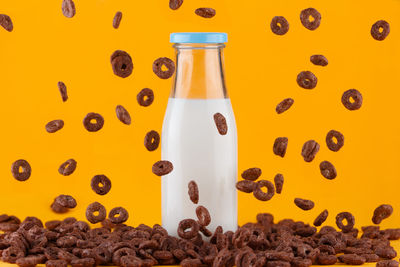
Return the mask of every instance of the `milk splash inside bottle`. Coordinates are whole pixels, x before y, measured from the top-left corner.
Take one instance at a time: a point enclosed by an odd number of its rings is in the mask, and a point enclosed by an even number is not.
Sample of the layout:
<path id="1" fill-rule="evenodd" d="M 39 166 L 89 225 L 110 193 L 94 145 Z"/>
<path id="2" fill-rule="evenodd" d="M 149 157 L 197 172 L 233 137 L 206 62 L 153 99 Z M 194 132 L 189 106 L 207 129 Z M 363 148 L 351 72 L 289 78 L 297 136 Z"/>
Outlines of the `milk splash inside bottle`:
<path id="1" fill-rule="evenodd" d="M 200 195 L 198 205 L 203 205 L 209 210 L 211 217 L 211 224 L 207 227 L 212 233 L 219 224 L 226 231 L 230 230 L 235 231 L 237 227 L 237 195 L 235 185 L 237 178 L 237 136 L 235 120 L 230 100 L 225 87 L 223 63 L 223 49 L 227 40 L 227 35 L 223 33 L 172 33 L 171 40 L 176 51 L 176 72 L 163 124 L 162 135 L 162 159 L 172 162 L 175 170 L 162 178 L 162 224 L 171 235 L 177 235 L 177 226 L 181 220 L 189 218 L 197 220 L 195 210 L 197 205 L 191 202 L 188 193 L 188 184 L 192 179 L 197 183 Z M 214 113 L 221 113 L 226 119 L 228 130 L 226 135 L 219 134 L 214 119 Z"/>

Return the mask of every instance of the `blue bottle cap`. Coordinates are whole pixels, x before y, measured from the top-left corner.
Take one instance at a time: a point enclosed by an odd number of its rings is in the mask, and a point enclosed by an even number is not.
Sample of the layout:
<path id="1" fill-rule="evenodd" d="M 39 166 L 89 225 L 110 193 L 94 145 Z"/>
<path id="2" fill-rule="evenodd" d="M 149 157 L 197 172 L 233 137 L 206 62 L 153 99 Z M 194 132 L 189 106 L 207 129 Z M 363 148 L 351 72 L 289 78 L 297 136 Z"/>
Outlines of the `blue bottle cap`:
<path id="1" fill-rule="evenodd" d="M 225 33 L 211 32 L 184 32 L 180 33 L 171 33 L 170 36 L 170 42 L 173 43 L 223 43 L 227 42 L 227 34 Z"/>

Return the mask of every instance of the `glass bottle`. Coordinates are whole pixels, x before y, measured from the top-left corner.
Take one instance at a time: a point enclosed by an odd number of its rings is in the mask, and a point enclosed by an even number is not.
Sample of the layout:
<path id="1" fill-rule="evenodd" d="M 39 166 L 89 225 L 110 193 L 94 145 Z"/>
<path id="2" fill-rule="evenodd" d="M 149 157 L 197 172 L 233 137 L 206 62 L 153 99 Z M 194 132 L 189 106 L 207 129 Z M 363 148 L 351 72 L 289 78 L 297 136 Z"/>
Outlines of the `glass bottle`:
<path id="1" fill-rule="evenodd" d="M 195 210 L 198 205 L 202 205 L 209 210 L 211 217 L 211 223 L 207 228 L 213 232 L 217 226 L 221 225 L 225 231 L 230 230 L 235 231 L 237 227 L 237 194 L 235 186 L 237 179 L 237 135 L 235 119 L 230 100 L 225 85 L 224 75 L 223 52 L 227 38 L 226 33 L 173 33 L 170 38 L 176 51 L 176 71 L 173 81 L 172 89 L 164 119 L 162 131 L 162 159 L 171 161 L 174 167 L 173 171 L 162 178 L 162 224 L 171 235 L 177 235 L 177 226 L 181 220 L 189 218 L 197 220 Z M 215 113 L 220 113 L 225 117 L 228 128 L 226 136 L 219 134 L 214 119 Z M 193 180 L 197 183 L 199 191 L 199 200 L 197 205 L 190 200 L 188 193 L 188 183 Z"/>

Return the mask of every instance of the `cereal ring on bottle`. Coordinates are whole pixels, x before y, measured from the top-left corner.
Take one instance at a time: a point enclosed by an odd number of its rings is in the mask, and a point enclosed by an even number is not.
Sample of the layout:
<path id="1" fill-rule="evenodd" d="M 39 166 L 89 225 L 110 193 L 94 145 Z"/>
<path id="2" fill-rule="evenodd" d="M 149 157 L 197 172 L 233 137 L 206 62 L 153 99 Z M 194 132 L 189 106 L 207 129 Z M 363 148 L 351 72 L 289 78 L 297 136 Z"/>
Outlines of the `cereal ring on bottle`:
<path id="1" fill-rule="evenodd" d="M 209 225 L 211 221 L 211 217 L 209 212 L 208 209 L 201 205 L 196 208 L 196 214 L 199 221 L 198 222 L 200 226 L 207 226 Z"/>
<path id="2" fill-rule="evenodd" d="M 199 192 L 197 184 L 195 181 L 190 181 L 188 184 L 188 194 L 190 198 L 190 199 L 194 204 L 198 204 L 199 198 Z"/>
<path id="3" fill-rule="evenodd" d="M 165 160 L 161 160 L 153 164 L 152 168 L 152 172 L 156 175 L 158 176 L 162 176 L 167 174 L 171 172 L 173 170 L 173 166 L 171 162 Z"/>

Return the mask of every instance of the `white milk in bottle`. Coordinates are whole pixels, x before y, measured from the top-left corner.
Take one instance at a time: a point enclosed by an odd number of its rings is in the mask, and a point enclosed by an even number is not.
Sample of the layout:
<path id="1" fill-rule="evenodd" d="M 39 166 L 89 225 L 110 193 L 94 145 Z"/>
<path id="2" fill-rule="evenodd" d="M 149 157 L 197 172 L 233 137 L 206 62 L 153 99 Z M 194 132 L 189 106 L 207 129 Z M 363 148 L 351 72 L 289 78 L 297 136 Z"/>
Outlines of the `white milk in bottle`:
<path id="1" fill-rule="evenodd" d="M 180 221 L 189 218 L 197 220 L 195 210 L 198 205 L 202 205 L 209 210 L 211 217 L 211 223 L 207 228 L 213 232 L 217 226 L 221 225 L 225 231 L 230 230 L 235 231 L 237 227 L 237 195 L 235 186 L 237 179 L 237 136 L 235 120 L 230 100 L 225 87 L 223 63 L 223 50 L 227 37 L 225 33 L 176 33 L 171 35 L 171 40 L 176 50 L 176 73 L 163 124 L 162 135 L 162 159 L 172 162 L 174 168 L 172 172 L 162 177 L 162 224 L 171 235 L 177 235 L 177 228 Z M 214 119 L 214 113 L 221 113 L 226 119 L 228 130 L 226 135 L 219 134 Z M 199 201 L 197 205 L 191 202 L 188 193 L 188 183 L 193 180 L 197 183 L 199 190 Z"/>

